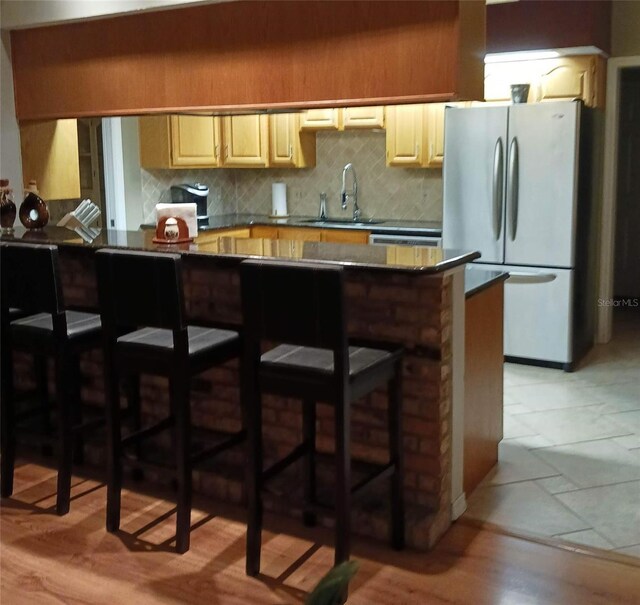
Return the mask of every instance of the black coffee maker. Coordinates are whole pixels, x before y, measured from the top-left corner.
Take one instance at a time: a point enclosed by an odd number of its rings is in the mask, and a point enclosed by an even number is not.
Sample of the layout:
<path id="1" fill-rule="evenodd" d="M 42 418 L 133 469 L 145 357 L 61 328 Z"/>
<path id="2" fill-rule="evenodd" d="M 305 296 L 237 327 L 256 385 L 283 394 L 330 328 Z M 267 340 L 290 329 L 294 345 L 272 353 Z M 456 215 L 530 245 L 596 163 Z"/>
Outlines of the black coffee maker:
<path id="1" fill-rule="evenodd" d="M 182 184 L 171 187 L 171 197 L 172 203 L 196 203 L 197 224 L 199 229 L 209 225 L 209 221 L 207 209 L 207 200 L 209 192 L 209 188 L 205 185 L 198 183 L 193 184 Z"/>

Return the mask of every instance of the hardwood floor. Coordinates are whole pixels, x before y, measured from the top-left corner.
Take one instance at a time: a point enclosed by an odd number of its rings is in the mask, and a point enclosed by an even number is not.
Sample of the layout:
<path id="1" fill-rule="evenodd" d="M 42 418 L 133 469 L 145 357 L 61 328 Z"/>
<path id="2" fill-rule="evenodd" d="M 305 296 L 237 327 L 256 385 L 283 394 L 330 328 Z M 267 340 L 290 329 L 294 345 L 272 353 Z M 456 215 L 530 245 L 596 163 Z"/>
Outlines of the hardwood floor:
<path id="1" fill-rule="evenodd" d="M 17 467 L 15 496 L 1 503 L 1 605 L 73 604 L 78 605 L 158 604 L 257 605 L 300 603 L 332 563 L 333 551 L 321 541 L 331 536 L 322 530 L 307 530 L 292 521 L 267 518 L 263 544 L 262 576 L 248 579 L 244 574 L 245 530 L 241 511 L 217 509 L 214 517 L 210 502 L 195 502 L 191 551 L 181 556 L 172 551 L 174 505 L 169 500 L 124 490 L 121 532 L 115 536 L 104 531 L 105 486 L 98 481 L 74 477 L 70 515 L 61 518 L 54 516 L 55 472 L 41 465 L 24 462 Z M 394 552 L 384 546 L 356 540 L 353 555 L 362 565 L 352 585 L 349 603 L 355 605 L 499 604 L 504 605 L 640 604 L 640 567 L 631 560 L 614 561 L 521 539 L 458 521 L 432 553 Z"/>

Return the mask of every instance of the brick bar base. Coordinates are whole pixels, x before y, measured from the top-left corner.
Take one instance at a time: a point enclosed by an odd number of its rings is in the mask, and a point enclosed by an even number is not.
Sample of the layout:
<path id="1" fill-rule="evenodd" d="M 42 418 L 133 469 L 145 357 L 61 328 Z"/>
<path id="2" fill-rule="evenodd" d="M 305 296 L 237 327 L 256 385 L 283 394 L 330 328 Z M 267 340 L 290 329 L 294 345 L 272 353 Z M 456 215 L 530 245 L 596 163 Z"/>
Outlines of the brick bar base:
<path id="1" fill-rule="evenodd" d="M 431 548 L 450 525 L 451 479 L 451 278 L 445 274 L 430 276 L 348 269 L 347 284 L 349 332 L 351 336 L 400 344 L 405 347 L 403 428 L 406 461 L 407 539 L 409 545 L 421 549 Z M 219 258 L 185 257 L 185 292 L 190 323 L 239 325 L 241 321 L 238 264 L 221 264 Z M 192 395 L 193 424 L 203 429 L 238 430 L 240 413 L 237 361 L 199 375 L 193 382 Z M 354 457 L 374 462 L 387 462 L 386 393 L 384 389 L 352 404 L 352 451 Z M 268 396 L 264 400 L 264 424 L 265 456 L 267 463 L 288 452 L 301 438 L 301 411 L 297 401 Z M 87 310 L 98 309 L 92 250 L 60 248 L 64 294 L 68 307 Z M 215 499 L 241 503 L 243 498 L 243 451 L 241 447 L 209 463 L 208 468 L 194 472 L 194 489 Z M 355 532 L 382 540 L 388 537 L 388 486 L 383 483 L 354 507 L 352 524 Z M 84 356 L 81 365 L 83 402 L 98 406 L 104 406 L 102 352 L 94 351 Z M 168 412 L 168 389 L 166 379 L 145 375 L 141 382 L 144 420 L 160 418 Z M 266 508 L 288 515 L 300 516 L 300 509 L 292 495 L 300 484 L 295 464 L 290 473 L 276 480 L 272 490 L 288 495 L 286 499 L 267 496 Z M 317 447 L 320 452 L 329 453 L 333 451 L 332 408 L 321 403 L 318 407 Z M 32 362 L 26 355 L 15 355 L 16 388 L 29 388 L 33 383 Z M 105 452 L 103 439 L 99 436 L 89 447 L 88 459 L 90 464 L 103 465 Z M 319 481 L 331 487 L 331 469 L 319 469 Z M 162 483 L 163 473 L 146 473 L 146 480 Z M 158 443 L 158 452 L 170 453 L 167 440 Z M 322 521 L 328 525 L 332 522 L 329 516 Z"/>

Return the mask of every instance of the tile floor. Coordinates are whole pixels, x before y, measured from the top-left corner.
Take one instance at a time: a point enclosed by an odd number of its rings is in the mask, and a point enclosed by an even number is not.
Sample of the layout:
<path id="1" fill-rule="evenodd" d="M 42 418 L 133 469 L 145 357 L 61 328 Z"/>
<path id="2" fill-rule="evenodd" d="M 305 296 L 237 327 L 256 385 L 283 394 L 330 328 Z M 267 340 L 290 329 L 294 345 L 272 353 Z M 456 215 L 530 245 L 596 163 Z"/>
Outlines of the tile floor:
<path id="1" fill-rule="evenodd" d="M 551 537 L 640 557 L 640 311 L 624 309 L 616 312 L 614 319 L 614 338 L 610 344 L 595 347 L 574 373 L 505 363 L 504 439 L 500 445 L 500 462 L 469 499 L 468 516 L 519 531 Z"/>

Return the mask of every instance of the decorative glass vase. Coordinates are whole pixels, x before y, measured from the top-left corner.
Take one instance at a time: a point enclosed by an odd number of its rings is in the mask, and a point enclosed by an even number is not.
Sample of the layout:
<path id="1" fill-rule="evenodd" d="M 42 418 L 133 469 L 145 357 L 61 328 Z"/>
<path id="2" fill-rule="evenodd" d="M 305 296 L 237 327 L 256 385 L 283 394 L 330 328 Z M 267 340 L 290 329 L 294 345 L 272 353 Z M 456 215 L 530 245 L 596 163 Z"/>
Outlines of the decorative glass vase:
<path id="1" fill-rule="evenodd" d="M 13 227 L 17 213 L 17 209 L 12 197 L 12 190 L 9 186 L 9 180 L 5 179 L 0 179 L 0 229 L 2 234 L 9 234 L 13 233 Z"/>
<path id="2" fill-rule="evenodd" d="M 35 181 L 31 181 L 26 190 L 26 196 L 20 207 L 19 216 L 21 222 L 25 228 L 32 230 L 41 229 L 46 226 L 49 220 L 49 212 L 46 202 L 39 196 Z"/>

